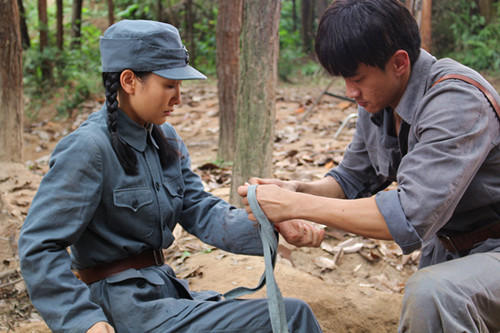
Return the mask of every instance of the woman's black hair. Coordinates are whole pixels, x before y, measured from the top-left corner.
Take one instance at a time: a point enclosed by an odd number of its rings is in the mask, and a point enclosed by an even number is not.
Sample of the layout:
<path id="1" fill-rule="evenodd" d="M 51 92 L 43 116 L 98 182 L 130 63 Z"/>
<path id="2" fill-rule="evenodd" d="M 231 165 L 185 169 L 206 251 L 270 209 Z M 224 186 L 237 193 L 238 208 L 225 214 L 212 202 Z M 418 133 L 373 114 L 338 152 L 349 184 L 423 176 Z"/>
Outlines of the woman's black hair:
<path id="1" fill-rule="evenodd" d="M 399 49 L 405 50 L 408 54 L 412 65 L 415 63 L 420 53 L 420 36 L 417 23 L 405 6 L 398 0 L 336 0 L 325 12 L 320 21 L 315 41 L 315 51 L 322 66 L 332 75 L 340 75 L 344 77 L 354 76 L 358 67 L 361 63 L 383 69 L 392 55 Z"/>
<path id="2" fill-rule="evenodd" d="M 107 126 L 110 133 L 112 146 L 126 174 L 135 175 L 138 173 L 137 166 L 137 158 L 134 152 L 130 146 L 119 138 L 117 126 L 118 106 L 117 94 L 120 87 L 120 78 L 121 72 L 103 72 L 102 74 L 105 91 L 107 110 Z M 153 124 L 152 130 L 151 134 L 159 148 L 159 156 L 162 167 L 165 168 L 179 157 L 179 152 L 170 144 L 159 126 Z M 139 79 L 146 79 L 152 72 L 134 72 Z"/>

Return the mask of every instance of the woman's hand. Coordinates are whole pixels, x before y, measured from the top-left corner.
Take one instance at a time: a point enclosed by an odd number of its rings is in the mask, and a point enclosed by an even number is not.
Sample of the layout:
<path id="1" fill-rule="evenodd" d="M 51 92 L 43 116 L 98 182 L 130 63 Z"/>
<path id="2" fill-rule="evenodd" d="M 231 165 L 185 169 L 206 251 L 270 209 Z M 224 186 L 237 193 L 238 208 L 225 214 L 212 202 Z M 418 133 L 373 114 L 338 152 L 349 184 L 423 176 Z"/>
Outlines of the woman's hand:
<path id="1" fill-rule="evenodd" d="M 87 329 L 87 333 L 115 333 L 115 331 L 113 327 L 108 323 L 103 321 L 95 323 L 88 331 Z"/>
<path id="2" fill-rule="evenodd" d="M 287 242 L 298 247 L 319 247 L 324 238 L 324 230 L 319 228 L 304 220 L 288 220 L 275 225 L 275 227 L 284 238 Z"/>

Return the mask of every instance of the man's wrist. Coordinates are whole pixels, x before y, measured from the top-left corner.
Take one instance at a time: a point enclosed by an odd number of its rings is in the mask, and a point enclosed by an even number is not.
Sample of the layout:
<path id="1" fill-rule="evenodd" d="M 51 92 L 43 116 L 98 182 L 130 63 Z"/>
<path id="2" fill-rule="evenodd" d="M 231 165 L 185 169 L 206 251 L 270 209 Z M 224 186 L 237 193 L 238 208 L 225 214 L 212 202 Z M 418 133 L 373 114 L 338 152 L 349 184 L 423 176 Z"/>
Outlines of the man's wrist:
<path id="1" fill-rule="evenodd" d="M 290 182 L 294 185 L 295 189 L 295 192 L 304 192 L 304 187 L 305 183 L 300 181 L 292 181 Z"/>

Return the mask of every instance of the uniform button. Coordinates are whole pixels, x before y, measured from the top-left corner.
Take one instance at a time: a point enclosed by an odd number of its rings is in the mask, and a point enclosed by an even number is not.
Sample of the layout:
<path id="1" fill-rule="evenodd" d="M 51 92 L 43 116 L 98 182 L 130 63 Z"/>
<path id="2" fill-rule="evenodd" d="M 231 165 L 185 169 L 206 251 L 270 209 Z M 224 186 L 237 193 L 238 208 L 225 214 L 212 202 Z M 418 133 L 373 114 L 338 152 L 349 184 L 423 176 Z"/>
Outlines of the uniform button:
<path id="1" fill-rule="evenodd" d="M 157 182 L 155 182 L 155 187 L 158 192 L 160 189 L 160 184 Z"/>

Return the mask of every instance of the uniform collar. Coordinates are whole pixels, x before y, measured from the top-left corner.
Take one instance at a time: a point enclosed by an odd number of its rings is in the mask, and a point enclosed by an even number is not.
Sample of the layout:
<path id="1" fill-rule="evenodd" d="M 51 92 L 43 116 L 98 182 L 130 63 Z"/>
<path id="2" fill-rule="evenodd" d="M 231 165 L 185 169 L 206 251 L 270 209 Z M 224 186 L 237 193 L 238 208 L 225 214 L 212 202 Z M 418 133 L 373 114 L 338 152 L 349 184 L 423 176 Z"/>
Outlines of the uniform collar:
<path id="1" fill-rule="evenodd" d="M 420 100 L 424 95 L 426 91 L 427 83 L 431 67 L 431 66 L 438 60 L 422 48 L 419 56 L 412 68 L 408 84 L 402 97 L 395 111 L 405 122 L 411 125 L 413 121 L 413 117 L 415 113 Z"/>
<path id="2" fill-rule="evenodd" d="M 149 139 L 152 145 L 157 149 L 159 149 L 159 147 L 152 135 L 153 124 L 149 124 L 144 127 L 138 124 L 129 117 L 120 109 L 118 109 L 117 114 L 117 124 L 118 134 L 121 140 L 125 142 L 138 151 L 144 152 Z M 105 103 L 103 107 L 105 113 L 104 114 L 107 118 L 107 108 Z"/>
<path id="3" fill-rule="evenodd" d="M 153 125 L 152 123 L 151 123 L 146 126 L 146 128 L 148 137 L 152 144 L 156 149 L 159 149 L 159 147 L 154 138 L 152 135 Z"/>
<path id="4" fill-rule="evenodd" d="M 142 126 L 138 124 L 126 115 L 122 110 L 118 109 L 117 126 L 119 137 L 128 144 L 135 149 L 141 152 L 144 152 L 147 142 L 148 130 Z"/>

